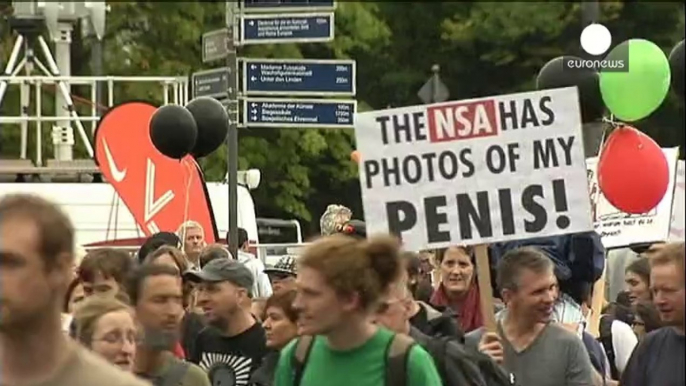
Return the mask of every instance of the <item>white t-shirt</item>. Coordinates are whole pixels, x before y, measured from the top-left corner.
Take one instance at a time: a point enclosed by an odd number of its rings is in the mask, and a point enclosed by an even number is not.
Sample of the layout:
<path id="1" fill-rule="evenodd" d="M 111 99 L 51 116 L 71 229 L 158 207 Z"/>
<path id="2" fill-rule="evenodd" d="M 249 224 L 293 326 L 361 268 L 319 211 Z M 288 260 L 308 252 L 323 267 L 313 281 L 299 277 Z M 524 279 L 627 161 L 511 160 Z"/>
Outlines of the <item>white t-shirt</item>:
<path id="1" fill-rule="evenodd" d="M 615 365 L 618 371 L 622 374 L 634 350 L 638 343 L 638 340 L 632 328 L 627 324 L 618 320 L 614 320 L 611 326 L 612 338 L 612 342 L 614 350 L 615 360 Z"/>
<path id="2" fill-rule="evenodd" d="M 238 261 L 246 266 L 250 270 L 253 275 L 254 281 L 252 291 L 252 295 L 253 299 L 262 298 L 267 298 L 272 295 L 272 287 L 268 275 L 264 273 L 264 266 L 262 262 L 253 255 L 239 250 L 238 253 Z"/>

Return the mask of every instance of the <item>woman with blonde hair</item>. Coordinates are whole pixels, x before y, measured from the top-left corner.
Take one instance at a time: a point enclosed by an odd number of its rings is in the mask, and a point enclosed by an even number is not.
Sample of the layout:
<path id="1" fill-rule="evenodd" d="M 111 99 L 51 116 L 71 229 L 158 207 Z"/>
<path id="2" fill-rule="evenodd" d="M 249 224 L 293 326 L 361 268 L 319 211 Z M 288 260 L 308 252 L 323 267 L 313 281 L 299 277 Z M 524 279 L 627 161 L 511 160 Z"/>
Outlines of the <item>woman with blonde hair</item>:
<path id="1" fill-rule="evenodd" d="M 100 296 L 94 296 L 84 301 L 77 309 L 74 316 L 76 330 L 75 338 L 85 346 L 112 364 L 126 371 L 132 371 L 138 334 L 133 311 L 127 304 L 115 298 Z"/>

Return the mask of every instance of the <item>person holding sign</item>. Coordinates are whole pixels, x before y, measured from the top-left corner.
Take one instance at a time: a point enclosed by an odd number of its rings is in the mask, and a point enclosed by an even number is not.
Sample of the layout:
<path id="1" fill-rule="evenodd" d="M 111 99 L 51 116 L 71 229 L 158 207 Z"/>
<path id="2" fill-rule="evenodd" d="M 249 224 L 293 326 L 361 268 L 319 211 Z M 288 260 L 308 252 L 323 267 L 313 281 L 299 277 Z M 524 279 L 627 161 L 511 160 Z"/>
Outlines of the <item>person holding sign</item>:
<path id="1" fill-rule="evenodd" d="M 582 342 L 578 336 L 561 325 L 552 322 L 554 307 L 559 291 L 553 268 L 553 262 L 543 253 L 533 247 L 523 247 L 508 251 L 498 264 L 497 282 L 506 306 L 505 316 L 499 321 L 495 332 L 484 332 L 482 328 L 467 335 L 466 344 L 478 347 L 480 351 L 488 355 L 510 372 L 514 384 L 532 386 L 564 385 L 569 386 L 586 386 L 602 383 L 595 379 L 590 359 Z"/>

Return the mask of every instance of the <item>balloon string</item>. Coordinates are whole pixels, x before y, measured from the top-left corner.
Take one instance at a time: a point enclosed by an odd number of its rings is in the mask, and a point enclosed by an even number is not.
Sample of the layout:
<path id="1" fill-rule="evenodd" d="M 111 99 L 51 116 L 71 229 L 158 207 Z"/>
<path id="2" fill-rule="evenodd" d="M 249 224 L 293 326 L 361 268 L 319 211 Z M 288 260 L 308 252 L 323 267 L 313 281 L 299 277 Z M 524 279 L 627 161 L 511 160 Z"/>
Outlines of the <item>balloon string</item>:
<path id="1" fill-rule="evenodd" d="M 181 225 L 181 249 L 185 251 L 185 247 L 186 233 L 187 229 L 185 225 L 188 218 L 189 206 L 190 197 L 189 196 L 192 179 L 192 174 L 187 163 L 185 158 L 181 159 L 181 164 L 183 165 L 186 172 L 184 178 L 186 182 L 185 197 L 184 210 L 183 217 L 183 221 Z"/>
<path id="2" fill-rule="evenodd" d="M 187 175 L 187 180 L 185 205 L 184 212 L 184 224 L 188 220 L 189 214 L 190 193 L 193 176 L 192 169 L 193 165 L 188 162 L 183 162 L 186 167 Z M 185 160 L 188 161 L 187 157 Z"/>

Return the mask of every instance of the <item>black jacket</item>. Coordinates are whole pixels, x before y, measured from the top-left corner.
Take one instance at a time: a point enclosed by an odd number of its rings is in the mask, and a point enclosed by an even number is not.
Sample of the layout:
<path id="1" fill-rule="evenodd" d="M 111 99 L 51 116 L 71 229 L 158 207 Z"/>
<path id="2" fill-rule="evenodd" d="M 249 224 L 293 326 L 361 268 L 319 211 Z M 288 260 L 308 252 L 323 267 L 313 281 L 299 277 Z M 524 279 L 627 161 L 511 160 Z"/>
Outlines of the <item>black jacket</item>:
<path id="1" fill-rule="evenodd" d="M 464 339 L 464 335 L 457 323 L 456 318 L 456 314 L 452 309 L 445 307 L 437 307 L 421 301 L 417 301 L 422 309 L 420 313 L 426 313 L 426 323 L 422 322 L 421 318 L 417 318 L 413 317 L 411 321 L 412 325 L 424 334 L 433 337 L 450 337 L 455 338 L 462 342 Z"/>
<path id="2" fill-rule="evenodd" d="M 433 358 L 444 386 L 510 386 L 511 382 L 507 373 L 487 356 L 469 348 L 455 340 L 448 337 L 431 337 L 424 334 L 415 328 L 410 328 L 410 337 L 430 354 Z"/>

